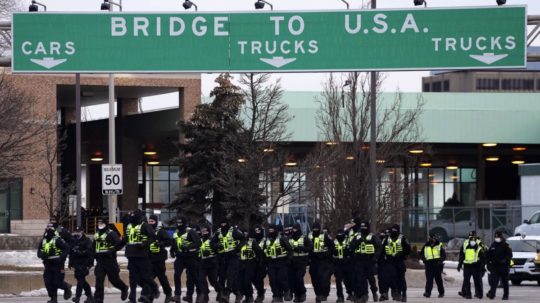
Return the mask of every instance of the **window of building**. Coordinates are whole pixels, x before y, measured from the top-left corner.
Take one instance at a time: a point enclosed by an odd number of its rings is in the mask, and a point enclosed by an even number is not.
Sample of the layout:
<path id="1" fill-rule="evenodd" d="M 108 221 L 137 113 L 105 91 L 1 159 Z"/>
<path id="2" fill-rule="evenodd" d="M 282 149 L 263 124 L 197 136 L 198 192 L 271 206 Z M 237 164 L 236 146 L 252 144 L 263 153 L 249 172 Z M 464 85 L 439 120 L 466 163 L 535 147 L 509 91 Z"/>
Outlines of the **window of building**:
<path id="1" fill-rule="evenodd" d="M 439 81 L 435 82 L 433 82 L 432 85 L 432 91 L 435 92 L 441 92 L 442 90 L 442 83 Z"/>
<path id="2" fill-rule="evenodd" d="M 142 166 L 139 166 L 138 178 L 138 182 L 142 191 L 139 195 L 139 204 L 143 204 L 143 195 L 144 195 L 146 203 L 152 203 L 168 205 L 176 199 L 176 195 L 180 190 L 180 179 L 178 166 L 162 165 L 151 166 L 147 165 L 143 176 L 143 171 Z"/>
<path id="3" fill-rule="evenodd" d="M 499 79 L 491 79 L 481 78 L 476 80 L 476 89 L 479 90 L 499 90 L 500 86 L 499 83 Z"/>
<path id="4" fill-rule="evenodd" d="M 423 88 L 423 92 L 430 92 L 430 83 L 424 83 Z"/>
<path id="5" fill-rule="evenodd" d="M 502 88 L 503 90 L 524 91 L 530 91 L 534 90 L 534 80 L 532 79 L 503 79 L 502 82 Z"/>
<path id="6" fill-rule="evenodd" d="M 444 92 L 448 92 L 450 87 L 449 80 L 445 80 L 444 82 L 443 80 L 443 90 Z"/>

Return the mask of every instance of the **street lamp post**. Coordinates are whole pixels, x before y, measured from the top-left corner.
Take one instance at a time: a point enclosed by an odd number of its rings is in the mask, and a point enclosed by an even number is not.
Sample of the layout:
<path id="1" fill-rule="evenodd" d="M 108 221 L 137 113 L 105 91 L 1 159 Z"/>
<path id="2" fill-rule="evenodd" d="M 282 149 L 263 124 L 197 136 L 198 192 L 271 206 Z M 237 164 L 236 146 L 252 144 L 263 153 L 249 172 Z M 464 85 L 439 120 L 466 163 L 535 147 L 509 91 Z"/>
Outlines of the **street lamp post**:
<path id="1" fill-rule="evenodd" d="M 255 9 L 262 9 L 266 6 L 264 5 L 267 4 L 270 6 L 270 10 L 273 11 L 273 5 L 271 3 L 264 0 L 257 0 L 255 3 Z"/>
<path id="2" fill-rule="evenodd" d="M 109 117 L 108 121 L 109 131 L 109 164 L 116 164 L 115 131 L 115 99 L 114 78 L 114 74 L 110 73 L 108 81 L 109 105 Z M 115 195 L 110 195 L 108 201 L 108 208 L 109 222 L 116 222 L 117 196 Z M 101 6 L 101 10 L 108 10 L 109 12 L 113 12 L 113 7 L 114 5 L 118 6 L 120 11 L 122 11 L 122 6 L 121 1 L 118 3 L 108 0 L 104 0 Z"/>
<path id="3" fill-rule="evenodd" d="M 370 168 L 370 182 L 369 193 L 371 206 L 370 211 L 371 230 L 377 230 L 377 220 L 378 216 L 377 201 L 377 183 L 376 175 L 377 177 L 376 159 L 377 151 L 376 153 L 377 127 L 376 119 L 377 117 L 376 109 L 377 87 L 377 73 L 373 70 L 370 74 L 370 125 L 370 162 L 369 160 Z M 376 9 L 376 0 L 371 0 L 371 8 Z"/>
<path id="4" fill-rule="evenodd" d="M 31 5 L 29 7 L 29 12 L 38 12 L 39 10 L 39 6 L 43 7 L 44 11 L 47 11 L 47 6 L 41 3 L 34 0 L 32 0 Z"/>

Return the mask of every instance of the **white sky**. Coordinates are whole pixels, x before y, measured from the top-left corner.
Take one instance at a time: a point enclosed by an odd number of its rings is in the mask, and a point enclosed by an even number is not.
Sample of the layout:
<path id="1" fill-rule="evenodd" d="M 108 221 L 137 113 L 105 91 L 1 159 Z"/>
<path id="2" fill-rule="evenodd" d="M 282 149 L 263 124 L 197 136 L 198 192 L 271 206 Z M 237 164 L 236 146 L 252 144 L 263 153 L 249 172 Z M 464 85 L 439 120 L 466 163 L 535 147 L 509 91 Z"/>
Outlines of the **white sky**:
<path id="1" fill-rule="evenodd" d="M 326 77 L 326 73 L 312 73 L 308 74 L 296 73 L 274 75 L 280 78 L 284 89 L 290 91 L 320 91 L 322 83 Z M 383 85 L 383 91 L 394 91 L 399 88 L 402 92 L 414 92 L 421 91 L 421 77 L 429 74 L 429 71 L 421 71 L 417 72 L 396 72 L 386 73 L 387 78 Z M 345 5 L 339 0 L 267 0 L 274 5 L 274 10 L 328 10 L 345 9 Z M 116 0 L 117 3 L 121 1 L 125 12 L 158 11 L 184 11 L 182 4 L 185 0 Z M 223 11 L 255 11 L 254 6 L 255 0 L 191 0 L 197 4 L 200 12 Z M 48 11 L 98 11 L 103 0 L 39 0 L 48 7 Z M 428 7 L 485 6 L 496 6 L 496 0 L 427 0 Z M 377 0 L 377 8 L 414 8 L 413 0 Z M 507 5 L 518 4 L 528 4 L 528 15 L 540 15 L 540 0 L 507 0 Z M 214 80 L 218 74 L 202 74 L 202 94 L 206 96 L 215 85 Z M 147 109 L 167 106 L 165 99 L 173 98 L 157 97 L 150 107 L 143 106 Z M 369 0 L 349 0 L 351 8 L 359 8 L 367 4 Z M 24 5 L 29 5 L 31 1 L 23 0 Z M 540 37 L 533 45 L 540 45 Z"/>

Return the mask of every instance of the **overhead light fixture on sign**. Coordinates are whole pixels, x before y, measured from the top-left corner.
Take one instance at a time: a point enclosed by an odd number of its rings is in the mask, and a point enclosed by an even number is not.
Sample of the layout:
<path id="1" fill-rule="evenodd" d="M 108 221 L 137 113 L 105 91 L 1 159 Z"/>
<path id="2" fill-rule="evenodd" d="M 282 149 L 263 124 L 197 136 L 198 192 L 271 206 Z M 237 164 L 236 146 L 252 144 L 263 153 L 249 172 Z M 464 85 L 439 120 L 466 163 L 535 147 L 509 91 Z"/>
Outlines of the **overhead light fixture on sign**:
<path id="1" fill-rule="evenodd" d="M 196 4 L 189 0 L 185 0 L 185 2 L 183 4 L 184 9 L 188 10 L 189 9 L 193 6 L 195 9 L 195 11 L 198 11 L 198 6 Z"/>
<path id="2" fill-rule="evenodd" d="M 257 0 L 255 3 L 255 9 L 262 9 L 266 6 L 264 5 L 267 4 L 270 6 L 270 10 L 273 10 L 273 5 L 270 3 L 264 0 Z"/>
<path id="3" fill-rule="evenodd" d="M 424 5 L 424 7 L 427 7 L 427 2 L 424 0 L 414 0 L 414 4 L 415 6 L 419 6 Z"/>
<path id="4" fill-rule="evenodd" d="M 496 0 L 497 5 L 501 6 L 502 5 L 506 4 L 506 0 Z"/>
<path id="5" fill-rule="evenodd" d="M 29 12 L 38 12 L 39 10 L 39 6 L 43 7 L 44 11 L 47 11 L 47 6 L 34 0 L 31 3 L 30 7 L 29 5 Z"/>

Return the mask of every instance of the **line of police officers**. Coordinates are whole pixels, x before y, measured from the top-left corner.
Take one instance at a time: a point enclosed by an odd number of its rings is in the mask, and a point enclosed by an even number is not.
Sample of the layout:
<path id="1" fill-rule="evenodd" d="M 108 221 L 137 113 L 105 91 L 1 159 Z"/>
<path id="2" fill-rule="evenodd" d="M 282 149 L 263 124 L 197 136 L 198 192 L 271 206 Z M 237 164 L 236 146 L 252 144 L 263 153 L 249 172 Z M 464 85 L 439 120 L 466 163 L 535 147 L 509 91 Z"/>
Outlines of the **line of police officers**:
<path id="1" fill-rule="evenodd" d="M 137 303 L 137 286 L 142 287 L 138 302 L 152 302 L 160 296 L 160 290 L 154 280 L 158 278 L 165 295 L 164 302 L 192 302 L 196 292 L 196 303 L 210 302 L 208 283 L 216 290 L 216 302 L 228 303 L 234 293 L 236 303 L 264 302 L 265 293 L 264 279 L 268 274 L 273 302 L 306 302 L 304 278 L 308 266 L 317 302 L 325 302 L 329 296 L 332 274 L 336 279 L 337 301 L 367 302 L 370 290 L 374 301 L 407 301 L 406 267 L 404 262 L 410 251 L 410 246 L 397 224 L 377 236 L 371 232 L 369 223 L 356 218 L 342 230 L 337 231 L 334 238 L 315 221 L 309 234 L 303 234 L 299 224 L 295 224 L 291 229 L 283 230 L 278 226 L 270 224 L 265 232 L 262 225 L 249 229 L 231 225 L 226 218 L 222 220 L 213 236 L 209 227 L 189 226 L 184 218 L 177 218 L 173 239 L 158 224 L 157 215 L 150 216 L 147 223 L 142 212 L 137 210 L 131 213 L 122 240 L 105 220 L 99 220 L 93 243 L 79 227 L 72 235 L 55 222 L 49 223 L 37 254 L 45 261 L 44 279 L 51 303 L 57 302 L 57 289 L 63 289 L 66 301 L 71 297 L 71 285 L 64 282 L 64 263 L 69 253 L 70 257 L 68 267 L 74 269 L 77 286 L 73 302 L 78 303 L 84 291 L 87 303 L 101 303 L 104 299 L 104 278 L 108 278 L 112 285 L 121 291 L 121 299 Z M 497 234 L 495 243 L 487 250 L 474 234 L 463 244 L 458 270 L 464 269 L 464 283 L 460 295 L 471 299 L 470 276 L 475 280 L 475 297 L 482 298 L 481 274 L 486 263 L 490 272 L 491 291 L 486 295 L 493 299 L 499 280 L 505 285 L 503 299 L 508 299 L 508 270 L 512 258 L 511 251 L 501 235 Z M 434 279 L 441 297 L 445 296 L 441 277 L 445 255 L 442 245 L 433 235 L 421 250 L 426 272 L 426 287 L 424 296 L 430 298 Z M 124 247 L 128 261 L 129 287 L 120 279 L 116 252 Z M 174 294 L 166 275 L 167 249 L 170 245 L 170 255 L 174 260 Z M 95 261 L 96 286 L 94 295 L 85 279 Z M 186 270 L 186 295 L 182 297 L 182 273 Z M 378 285 L 374 276 L 378 274 Z"/>

